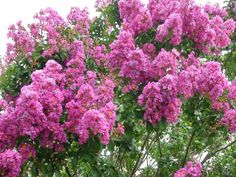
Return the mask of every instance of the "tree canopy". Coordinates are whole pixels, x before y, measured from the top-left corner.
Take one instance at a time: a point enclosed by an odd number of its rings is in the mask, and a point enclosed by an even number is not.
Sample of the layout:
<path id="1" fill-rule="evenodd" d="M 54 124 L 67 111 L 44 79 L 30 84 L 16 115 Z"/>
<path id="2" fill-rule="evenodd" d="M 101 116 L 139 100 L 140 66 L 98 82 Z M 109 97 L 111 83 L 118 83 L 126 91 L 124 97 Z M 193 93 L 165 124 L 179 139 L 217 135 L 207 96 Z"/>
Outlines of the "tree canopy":
<path id="1" fill-rule="evenodd" d="M 20 176 L 43 177 L 74 177 L 78 176 L 131 177 L 135 176 L 146 177 L 201 177 L 235 177 L 236 173 L 236 79 L 236 0 L 225 1 L 225 7 L 211 4 L 199 5 L 192 0 L 150 0 L 146 6 L 139 0 L 97 0 L 96 7 L 99 14 L 94 20 L 90 18 L 87 9 L 72 8 L 65 20 L 57 12 L 50 8 L 41 11 L 34 15 L 34 22 L 25 26 L 20 21 L 9 27 L 8 37 L 12 40 L 7 45 L 7 52 L 1 63 L 0 90 L 1 94 L 0 107 L 0 177 L 16 177 Z"/>

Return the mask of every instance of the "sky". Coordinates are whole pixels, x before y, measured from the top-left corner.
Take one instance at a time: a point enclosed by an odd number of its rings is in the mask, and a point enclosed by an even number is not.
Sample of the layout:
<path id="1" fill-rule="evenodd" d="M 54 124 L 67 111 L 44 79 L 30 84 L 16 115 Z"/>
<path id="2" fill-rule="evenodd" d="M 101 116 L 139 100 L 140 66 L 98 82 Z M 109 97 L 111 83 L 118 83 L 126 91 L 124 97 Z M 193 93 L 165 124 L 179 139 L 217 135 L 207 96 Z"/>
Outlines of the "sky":
<path id="1" fill-rule="evenodd" d="M 23 24 L 26 25 L 31 22 L 33 21 L 33 15 L 39 11 L 40 9 L 44 9 L 48 7 L 51 7 L 59 13 L 62 17 L 66 17 L 66 16 L 69 12 L 71 7 L 78 7 L 83 8 L 87 7 L 92 17 L 96 16 L 96 12 L 94 7 L 95 3 L 96 0 L 7 0 L 1 2 L 0 7 L 0 56 L 4 56 L 5 54 L 6 48 L 6 44 L 8 40 L 7 37 L 8 26 L 12 24 L 15 24 L 17 21 L 22 20 Z M 208 2 L 213 3 L 218 3 L 222 4 L 224 0 L 196 0 L 197 3 L 201 3 L 203 4 Z M 140 0 L 147 4 L 147 0 Z"/>

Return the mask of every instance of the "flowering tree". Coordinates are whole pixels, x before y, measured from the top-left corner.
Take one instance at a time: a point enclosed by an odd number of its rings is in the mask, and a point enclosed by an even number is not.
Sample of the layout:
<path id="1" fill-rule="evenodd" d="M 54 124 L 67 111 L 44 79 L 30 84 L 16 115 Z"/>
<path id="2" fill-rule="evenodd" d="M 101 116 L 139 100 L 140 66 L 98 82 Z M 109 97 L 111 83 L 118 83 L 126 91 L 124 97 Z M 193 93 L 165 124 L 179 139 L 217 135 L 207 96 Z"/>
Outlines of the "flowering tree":
<path id="1" fill-rule="evenodd" d="M 101 15 L 91 20 L 86 9 L 72 8 L 65 20 L 57 12 L 49 8 L 41 11 L 34 16 L 35 22 L 24 27 L 21 22 L 9 27 L 8 37 L 13 41 L 7 45 L 7 53 L 1 66 L 0 86 L 2 97 L 0 104 L 0 176 L 6 177 L 29 176 L 69 176 L 149 176 L 166 177 L 236 176 L 235 160 L 236 140 L 234 134 L 236 130 L 236 84 L 235 77 L 236 55 L 235 51 L 236 41 L 236 0 L 229 0 L 225 8 L 209 4 L 201 6 L 190 0 L 149 0 L 147 7 L 138 0 L 97 1 L 96 7 Z"/>

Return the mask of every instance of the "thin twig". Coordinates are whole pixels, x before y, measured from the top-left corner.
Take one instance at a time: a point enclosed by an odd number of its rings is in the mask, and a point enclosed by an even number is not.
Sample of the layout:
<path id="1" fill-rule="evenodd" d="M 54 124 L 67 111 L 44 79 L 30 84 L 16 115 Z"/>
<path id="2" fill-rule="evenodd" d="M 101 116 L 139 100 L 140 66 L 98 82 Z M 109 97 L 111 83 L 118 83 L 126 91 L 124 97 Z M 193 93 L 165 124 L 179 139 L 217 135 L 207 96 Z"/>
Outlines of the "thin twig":
<path id="1" fill-rule="evenodd" d="M 67 166 L 65 166 L 66 172 L 67 173 L 69 177 L 72 177 L 72 175 L 71 175 L 69 170 Z"/>
<path id="2" fill-rule="evenodd" d="M 217 154 L 217 153 L 227 149 L 228 148 L 236 143 L 236 140 L 233 141 L 227 145 L 214 151 L 215 152 L 210 153 L 203 159 L 201 163 L 203 164 L 208 160 Z"/>
<path id="3" fill-rule="evenodd" d="M 162 154 L 161 145 L 159 132 L 157 132 L 156 137 L 157 135 L 158 143 L 158 148 L 160 156 L 160 162 L 162 158 Z M 160 163 L 159 161 L 156 173 L 156 175 L 154 176 L 159 177 L 161 168 L 160 167 Z"/>
<path id="4" fill-rule="evenodd" d="M 189 151 L 193 138 L 195 134 L 195 131 L 193 131 L 193 132 L 188 143 L 184 157 L 182 161 L 181 167 L 182 166 L 183 167 L 185 165 L 186 161 Z"/>
<path id="5" fill-rule="evenodd" d="M 141 148 L 141 150 L 137 160 L 133 169 L 131 173 L 130 177 L 133 177 L 136 172 L 139 162 L 142 156 L 142 152 L 144 149 L 144 148 L 146 145 L 148 141 L 148 139 L 150 135 L 150 133 L 148 133 Z"/>

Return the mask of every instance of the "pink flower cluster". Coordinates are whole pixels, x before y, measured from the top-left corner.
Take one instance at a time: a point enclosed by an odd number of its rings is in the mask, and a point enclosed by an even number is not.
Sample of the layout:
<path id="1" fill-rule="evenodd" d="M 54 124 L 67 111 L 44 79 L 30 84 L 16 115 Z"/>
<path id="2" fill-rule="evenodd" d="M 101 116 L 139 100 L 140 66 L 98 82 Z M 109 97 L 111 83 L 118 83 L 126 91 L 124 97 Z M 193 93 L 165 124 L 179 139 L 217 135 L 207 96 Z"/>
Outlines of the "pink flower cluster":
<path id="1" fill-rule="evenodd" d="M 233 100 L 236 101 L 236 80 L 232 81 L 233 82 L 229 85 L 229 89 L 228 98 Z"/>
<path id="2" fill-rule="evenodd" d="M 191 162 L 188 162 L 186 166 L 183 168 L 177 171 L 174 175 L 174 177 L 200 177 L 201 175 L 202 166 L 201 163 L 197 162 L 194 166 L 193 163 L 194 162 L 189 161 Z"/>
<path id="3" fill-rule="evenodd" d="M 204 7 L 204 11 L 210 15 L 215 16 L 217 15 L 223 18 L 227 16 L 228 15 L 226 9 L 220 7 L 219 4 L 211 5 L 213 4 L 206 4 Z"/>
<path id="4" fill-rule="evenodd" d="M 96 0 L 95 4 L 95 8 L 98 10 L 105 8 L 110 5 L 113 1 L 114 0 Z"/>
<path id="5" fill-rule="evenodd" d="M 178 45 L 182 42 L 183 38 L 187 38 L 191 40 L 195 43 L 196 47 L 206 53 L 210 53 L 212 48 L 215 49 L 214 53 L 218 53 L 219 49 L 223 48 L 229 45 L 230 41 L 230 36 L 233 32 L 235 28 L 235 23 L 233 19 L 223 20 L 227 15 L 226 9 L 223 9 L 216 5 L 207 5 L 202 7 L 195 4 L 194 1 L 188 0 L 162 0 L 164 1 L 149 0 L 148 7 L 147 9 L 139 0 L 133 0 L 125 1 L 121 0 L 123 1 L 119 1 L 119 7 L 120 15 L 123 20 L 123 29 L 131 32 L 136 36 L 145 31 L 153 27 L 156 28 L 157 27 L 156 40 L 159 42 L 163 42 L 166 38 L 174 45 Z"/>
<path id="6" fill-rule="evenodd" d="M 148 9 L 145 8 L 144 4 L 142 4 L 140 0 L 120 0 L 118 3 L 120 15 L 124 22 L 124 28 L 129 30 L 129 31 L 133 33 L 134 36 L 136 36 L 143 32 L 144 32 L 152 27 L 153 24 L 152 23 L 151 15 L 148 10 Z"/>
<path id="7" fill-rule="evenodd" d="M 234 109 L 229 109 L 231 110 L 227 110 L 224 115 L 223 120 L 222 118 L 221 123 L 229 129 L 229 131 L 233 133 L 234 132 L 236 132 L 236 110 Z"/>
<path id="8" fill-rule="evenodd" d="M 199 92 L 203 94 L 208 94 L 212 102 L 216 101 L 219 97 L 223 95 L 224 89 L 225 91 L 228 87 L 228 82 L 224 74 L 222 73 L 220 63 L 211 61 L 212 62 L 206 62 L 201 68 L 201 74 L 199 78 Z"/>
<path id="9" fill-rule="evenodd" d="M 22 161 L 21 155 L 17 152 L 13 150 L 7 150 L 5 151 L 0 153 L 0 176 L 9 177 L 18 177 L 21 169 L 20 169 Z"/>
<path id="10" fill-rule="evenodd" d="M 170 35 L 168 34 L 171 33 L 171 36 L 170 43 L 174 45 L 179 45 L 181 42 L 181 37 L 183 33 L 183 23 L 182 16 L 179 14 L 172 14 L 165 20 L 164 24 L 159 25 L 157 29 L 156 40 L 159 42 L 163 42 L 166 37 Z"/>
<path id="11" fill-rule="evenodd" d="M 51 57 L 60 51 L 69 51 L 71 42 L 75 39 L 78 39 L 86 43 L 87 43 L 87 47 L 92 46 L 92 42 L 89 30 L 91 21 L 89 17 L 87 9 L 81 10 L 78 8 L 71 8 L 71 10 L 67 17 L 67 21 L 62 18 L 57 12 L 50 8 L 45 9 L 41 11 L 34 16 L 35 22 L 29 25 L 29 30 L 23 27 L 19 21 L 17 24 L 17 26 L 13 25 L 10 26 L 8 36 L 14 42 L 7 45 L 7 55 L 5 59 L 8 63 L 13 60 L 17 60 L 17 55 L 20 54 L 27 57 L 29 61 L 32 60 L 33 53 L 38 51 L 35 51 L 36 45 L 38 45 L 43 48 L 42 55 L 44 57 Z M 44 41 L 44 43 L 41 42 Z"/>
<path id="12" fill-rule="evenodd" d="M 7 33 L 8 38 L 13 39 L 11 40 L 15 43 L 14 44 L 10 43 L 7 44 L 7 56 L 5 59 L 7 62 L 14 58 L 16 58 L 18 53 L 24 53 L 26 57 L 30 59 L 34 50 L 35 46 L 35 42 L 33 38 L 26 29 L 22 26 L 22 22 L 20 20 L 15 27 L 15 25 L 11 25 L 8 29 L 9 29 L 8 35 Z"/>
<path id="13" fill-rule="evenodd" d="M 176 50 L 172 50 L 171 52 L 168 52 L 164 49 L 162 49 L 154 59 L 151 64 L 152 67 L 150 73 L 150 77 L 155 78 L 153 79 L 157 80 L 162 77 L 163 77 L 168 74 L 172 75 L 176 75 L 177 73 L 178 64 L 178 60 L 180 55 Z"/>
<path id="14" fill-rule="evenodd" d="M 108 53 L 109 64 L 112 70 L 113 69 L 120 69 L 122 66 L 124 62 L 128 60 L 128 55 L 131 51 L 135 50 L 135 44 L 134 39 L 132 35 L 129 31 L 121 31 L 116 40 L 110 45 L 111 51 L 112 52 Z"/>
<path id="15" fill-rule="evenodd" d="M 188 99 L 192 97 L 197 93 L 199 93 L 204 96 L 208 97 L 212 103 L 212 107 L 215 109 L 224 111 L 228 110 L 230 105 L 226 102 L 221 102 L 219 98 L 223 96 L 224 92 L 228 90 L 228 81 L 224 75 L 221 70 L 220 64 L 216 62 L 206 62 L 202 65 L 198 65 L 196 61 L 193 65 L 188 66 L 185 64 L 190 62 L 188 61 L 182 63 L 182 69 L 180 70 L 182 57 L 180 57 L 179 62 L 176 62 L 175 68 L 173 73 L 170 73 L 172 68 L 167 65 L 162 64 L 157 64 L 158 67 L 164 66 L 163 68 L 163 74 L 159 74 L 160 81 L 149 84 L 145 86 L 141 96 L 139 98 L 139 104 L 145 106 L 146 110 L 145 117 L 148 121 L 155 125 L 162 117 L 166 119 L 168 123 L 175 123 L 178 119 L 180 112 L 181 101 L 177 98 L 181 95 Z M 166 61 L 170 64 L 167 59 L 171 59 L 171 57 L 167 58 L 162 57 L 161 59 L 166 59 L 162 62 Z M 162 71 L 161 68 L 157 68 L 155 71 L 160 73 Z M 162 82 L 168 79 L 173 78 L 171 82 Z M 193 56 L 192 57 L 190 53 L 190 57 L 185 60 L 191 60 Z M 164 93 L 167 99 L 162 97 Z M 167 112 L 160 114 L 160 111 Z M 163 100 L 165 104 L 165 107 L 163 107 Z M 167 104 L 165 100 L 169 100 Z M 229 95 L 232 95 L 232 90 Z M 162 51 L 159 53 L 163 53 L 163 49 Z M 199 60 L 196 57 L 195 60 Z M 162 86 L 165 89 L 161 89 Z"/>
<path id="16" fill-rule="evenodd" d="M 75 32 L 75 37 L 84 42 L 88 45 L 86 49 L 87 50 L 91 49 L 92 41 L 90 37 L 90 33 L 89 30 L 91 21 L 89 18 L 89 13 L 87 9 L 80 10 L 80 8 L 74 7 L 73 7 L 67 17 L 67 19 L 69 23 L 72 28 L 73 29 L 71 30 Z M 73 37 L 73 32 L 72 35 Z"/>
<path id="17" fill-rule="evenodd" d="M 144 54 L 142 50 L 134 50 L 129 53 L 127 57 L 127 61 L 124 62 L 121 68 L 121 70 L 120 75 L 124 77 L 129 78 L 131 79 L 133 83 L 137 84 L 146 80 L 149 76 L 150 66 L 151 68 L 150 62 L 148 56 Z"/>
<path id="18" fill-rule="evenodd" d="M 185 99 L 189 99 L 198 93 L 209 98 L 212 103 L 212 107 L 217 110 L 224 111 L 229 110 L 231 105 L 227 102 L 221 99 L 229 88 L 229 98 L 234 97 L 234 86 L 229 87 L 229 83 L 218 62 L 201 62 L 200 58 L 196 57 L 194 52 L 190 53 L 187 58 L 182 56 L 181 53 L 174 49 L 168 51 L 162 48 L 157 54 L 156 46 L 151 43 L 145 43 L 141 49 L 135 44 L 135 37 L 141 33 L 136 33 L 133 35 L 131 27 L 135 22 L 137 27 L 139 24 L 134 20 L 140 11 L 146 12 L 150 12 L 152 19 L 153 25 L 157 25 L 157 30 L 156 39 L 161 42 L 168 36 L 172 45 L 179 45 L 182 41 L 182 39 L 187 37 L 195 42 L 197 48 L 201 49 L 206 52 L 215 47 L 215 52 L 219 49 L 227 46 L 230 42 L 230 36 L 235 28 L 235 22 L 231 19 L 225 21 L 224 19 L 227 15 L 226 10 L 216 5 L 207 5 L 203 7 L 197 5 L 192 1 L 188 0 L 172 1 L 168 0 L 160 1 L 149 1 L 148 10 L 138 1 L 131 0 L 129 1 L 119 1 L 119 9 L 121 17 L 124 21 L 123 27 L 115 41 L 110 46 L 111 51 L 107 55 L 108 66 L 114 71 L 118 71 L 119 75 L 129 80 L 123 89 L 126 92 L 137 89 L 141 84 L 145 86 L 142 93 L 139 98 L 139 104 L 146 107 L 144 118 L 154 125 L 163 118 L 170 123 L 174 123 L 178 121 L 179 114 L 181 113 L 181 104 L 180 96 L 184 96 Z M 168 89 L 161 88 L 162 82 Z"/>
<path id="19" fill-rule="evenodd" d="M 36 156 L 36 152 L 35 148 L 31 145 L 24 143 L 20 145 L 18 150 L 20 154 L 22 157 L 22 163 L 26 162 L 27 160 L 31 158 L 35 158 Z"/>
<path id="20" fill-rule="evenodd" d="M 151 43 L 145 43 L 142 47 L 143 52 L 147 55 L 152 59 L 154 59 L 156 55 L 156 47 Z"/>
<path id="21" fill-rule="evenodd" d="M 194 4 L 193 1 L 187 0 L 167 0 L 161 1 L 149 0 L 148 8 L 152 16 L 152 20 L 154 24 L 158 24 L 156 37 L 157 41 L 162 42 L 167 38 L 169 40 L 170 38 L 170 43 L 174 45 L 179 45 L 182 41 L 182 39 L 186 37 L 192 40 L 196 45 L 200 49 L 204 51 L 202 52 L 210 53 L 211 48 L 215 49 L 214 53 L 217 53 L 219 49 L 228 46 L 230 42 L 230 36 L 233 32 L 235 28 L 235 23 L 233 19 L 224 20 L 224 18 L 227 14 L 226 10 L 219 7 L 220 6 L 207 5 L 204 7 L 199 6 Z"/>
<path id="22" fill-rule="evenodd" d="M 43 69 L 34 71 L 31 76 L 32 83 L 23 87 L 19 95 L 14 104 L 10 104 L 6 101 L 2 100 L 0 102 L 1 109 L 0 120 L 0 146 L 1 150 L 17 148 L 22 157 L 22 164 L 30 158 L 36 156 L 34 146 L 24 143 L 17 147 L 16 143 L 19 137 L 27 137 L 34 144 L 36 138 L 39 138 L 41 147 L 49 148 L 58 151 L 64 150 L 64 144 L 68 141 L 67 133 L 72 133 L 78 136 L 78 140 L 80 144 L 86 143 L 91 136 L 98 136 L 103 144 L 108 144 L 112 130 L 115 124 L 116 116 L 116 106 L 113 102 L 114 94 L 113 92 L 115 85 L 111 77 L 103 76 L 98 80 L 95 72 L 87 70 L 85 63 L 85 49 L 82 41 L 76 40 L 70 44 L 70 55 L 64 64 L 62 65 L 53 60 L 48 60 Z"/>
<path id="23" fill-rule="evenodd" d="M 153 82 L 148 83 L 144 88 L 143 93 L 139 96 L 138 101 L 139 105 L 145 105 L 146 109 L 146 111 L 144 115 L 144 118 L 154 125 L 161 120 L 162 117 L 164 117 L 168 123 L 173 123 L 177 122 L 180 113 L 181 103 L 180 99 L 178 98 L 177 97 L 177 82 L 176 77 L 175 77 L 171 75 L 167 75 L 162 78 L 157 83 Z"/>

